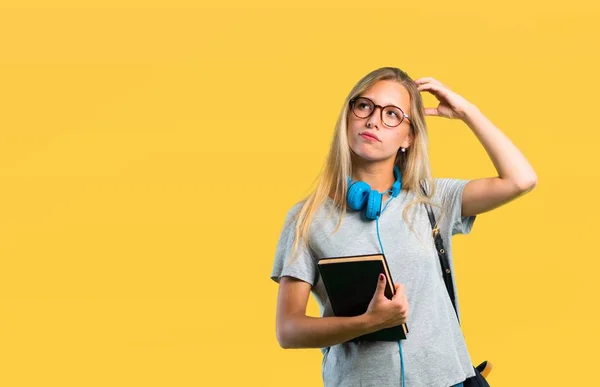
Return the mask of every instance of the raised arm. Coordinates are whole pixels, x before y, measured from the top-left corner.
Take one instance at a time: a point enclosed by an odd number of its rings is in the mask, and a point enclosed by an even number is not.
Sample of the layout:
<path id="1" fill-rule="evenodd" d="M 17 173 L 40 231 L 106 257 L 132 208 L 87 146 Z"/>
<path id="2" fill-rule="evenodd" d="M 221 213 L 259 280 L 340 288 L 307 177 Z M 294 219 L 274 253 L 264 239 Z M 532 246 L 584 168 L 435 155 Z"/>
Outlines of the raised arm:
<path id="1" fill-rule="evenodd" d="M 530 191 L 537 186 L 537 177 L 532 167 L 516 146 L 488 119 L 476 107 L 471 107 L 465 112 L 464 121 L 472 130 L 477 137 L 488 154 L 498 174 L 497 177 L 480 178 L 470 181 L 464 188 L 462 202 L 462 216 L 476 215 L 491 210 L 509 202 Z"/>
<path id="2" fill-rule="evenodd" d="M 537 176 L 532 167 L 516 146 L 475 106 L 440 82 L 432 78 L 422 78 L 415 81 L 420 91 L 427 91 L 434 95 L 440 102 L 438 108 L 425 108 L 426 115 L 443 117 L 463 120 L 470 128 L 481 143 L 489 156 L 499 176 L 474 179 L 465 186 L 462 199 L 462 216 L 473 216 L 491 210 L 509 202 L 530 191 L 537 185 Z"/>

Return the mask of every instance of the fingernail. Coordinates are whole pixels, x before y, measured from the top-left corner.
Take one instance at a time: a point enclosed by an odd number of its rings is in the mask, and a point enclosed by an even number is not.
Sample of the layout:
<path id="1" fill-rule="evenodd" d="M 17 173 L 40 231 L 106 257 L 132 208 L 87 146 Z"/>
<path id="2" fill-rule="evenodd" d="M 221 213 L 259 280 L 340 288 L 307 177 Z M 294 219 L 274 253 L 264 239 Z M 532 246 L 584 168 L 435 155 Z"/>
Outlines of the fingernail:
<path id="1" fill-rule="evenodd" d="M 382 274 L 381 273 L 379 277 L 380 281 L 383 281 L 384 279 L 384 275 Z"/>

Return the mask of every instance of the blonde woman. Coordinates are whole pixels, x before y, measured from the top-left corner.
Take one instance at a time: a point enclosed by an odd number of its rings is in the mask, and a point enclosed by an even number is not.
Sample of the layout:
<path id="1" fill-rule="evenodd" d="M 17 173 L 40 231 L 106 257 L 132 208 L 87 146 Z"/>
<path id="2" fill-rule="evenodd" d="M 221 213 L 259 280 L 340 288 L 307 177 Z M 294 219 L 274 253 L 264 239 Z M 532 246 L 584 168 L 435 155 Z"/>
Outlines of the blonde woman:
<path id="1" fill-rule="evenodd" d="M 457 317 L 459 306 L 455 311 L 444 284 L 425 204 L 431 205 L 452 267 L 451 235 L 469 233 L 477 215 L 501 206 L 533 189 L 537 183 L 536 174 L 524 156 L 499 129 L 492 124 L 477 107 L 434 78 L 412 79 L 399 68 L 384 67 L 367 74 L 354 87 L 345 100 L 337 122 L 330 150 L 314 191 L 289 210 L 277 245 L 271 278 L 279 284 L 276 317 L 276 337 L 282 348 L 320 348 L 323 354 L 322 373 L 325 387 L 407 386 L 414 387 L 440 387 L 459 386 L 475 372 Z M 381 281 L 365 314 L 353 317 L 335 317 L 317 268 L 317 262 L 320 258 L 385 253 L 397 294 L 390 300 L 383 295 Z M 426 115 L 462 120 L 480 141 L 499 175 L 470 180 L 431 177 L 426 122 Z M 379 341 L 351 342 L 353 338 L 406 322 L 409 332 L 406 339 L 397 342 Z M 348 189 L 359 182 L 370 190 L 381 193 L 380 203 L 349 206 Z M 322 317 L 306 316 L 306 310 L 309 294 L 316 298 Z M 420 92 L 429 92 L 440 102 L 436 108 L 424 108 Z M 464 152 L 459 144 L 446 144 L 456 152 Z"/>

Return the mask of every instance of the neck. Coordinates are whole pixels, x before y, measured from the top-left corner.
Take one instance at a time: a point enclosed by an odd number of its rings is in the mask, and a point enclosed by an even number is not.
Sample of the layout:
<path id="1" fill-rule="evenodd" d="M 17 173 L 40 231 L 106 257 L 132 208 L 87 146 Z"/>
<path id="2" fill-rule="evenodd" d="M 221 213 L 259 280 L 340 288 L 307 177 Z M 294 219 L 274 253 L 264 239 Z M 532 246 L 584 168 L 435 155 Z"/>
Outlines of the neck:
<path id="1" fill-rule="evenodd" d="M 374 162 L 362 160 L 353 160 L 353 170 L 352 179 L 356 181 L 362 181 L 368 184 L 373 189 L 383 193 L 384 192 L 390 190 L 396 179 L 393 173 L 394 161 L 393 159 L 380 162 Z"/>

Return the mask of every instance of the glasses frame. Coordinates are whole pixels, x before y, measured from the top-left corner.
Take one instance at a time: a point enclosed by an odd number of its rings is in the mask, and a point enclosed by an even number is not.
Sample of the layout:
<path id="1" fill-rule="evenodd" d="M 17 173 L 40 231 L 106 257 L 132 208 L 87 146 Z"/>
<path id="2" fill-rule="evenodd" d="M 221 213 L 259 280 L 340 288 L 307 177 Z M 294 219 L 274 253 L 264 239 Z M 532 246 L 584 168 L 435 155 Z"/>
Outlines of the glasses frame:
<path id="1" fill-rule="evenodd" d="M 358 97 L 353 98 L 349 101 L 350 109 L 355 116 L 362 119 L 368 118 L 372 116 L 378 106 L 380 109 L 380 114 L 381 122 L 388 127 L 396 127 L 403 123 L 405 118 L 406 120 L 411 121 L 409 116 L 399 107 L 394 105 L 389 105 L 383 106 L 375 104 L 372 100 L 366 97 L 360 96 L 356 96 Z M 383 110 L 388 107 L 392 107 L 398 109 L 402 112 L 402 118 L 400 122 L 396 125 L 390 126 L 385 123 L 383 117 Z M 364 117 L 360 117 L 354 110 L 354 104 L 357 99 L 364 99 L 369 101 L 374 107 L 372 112 L 368 116 Z"/>

